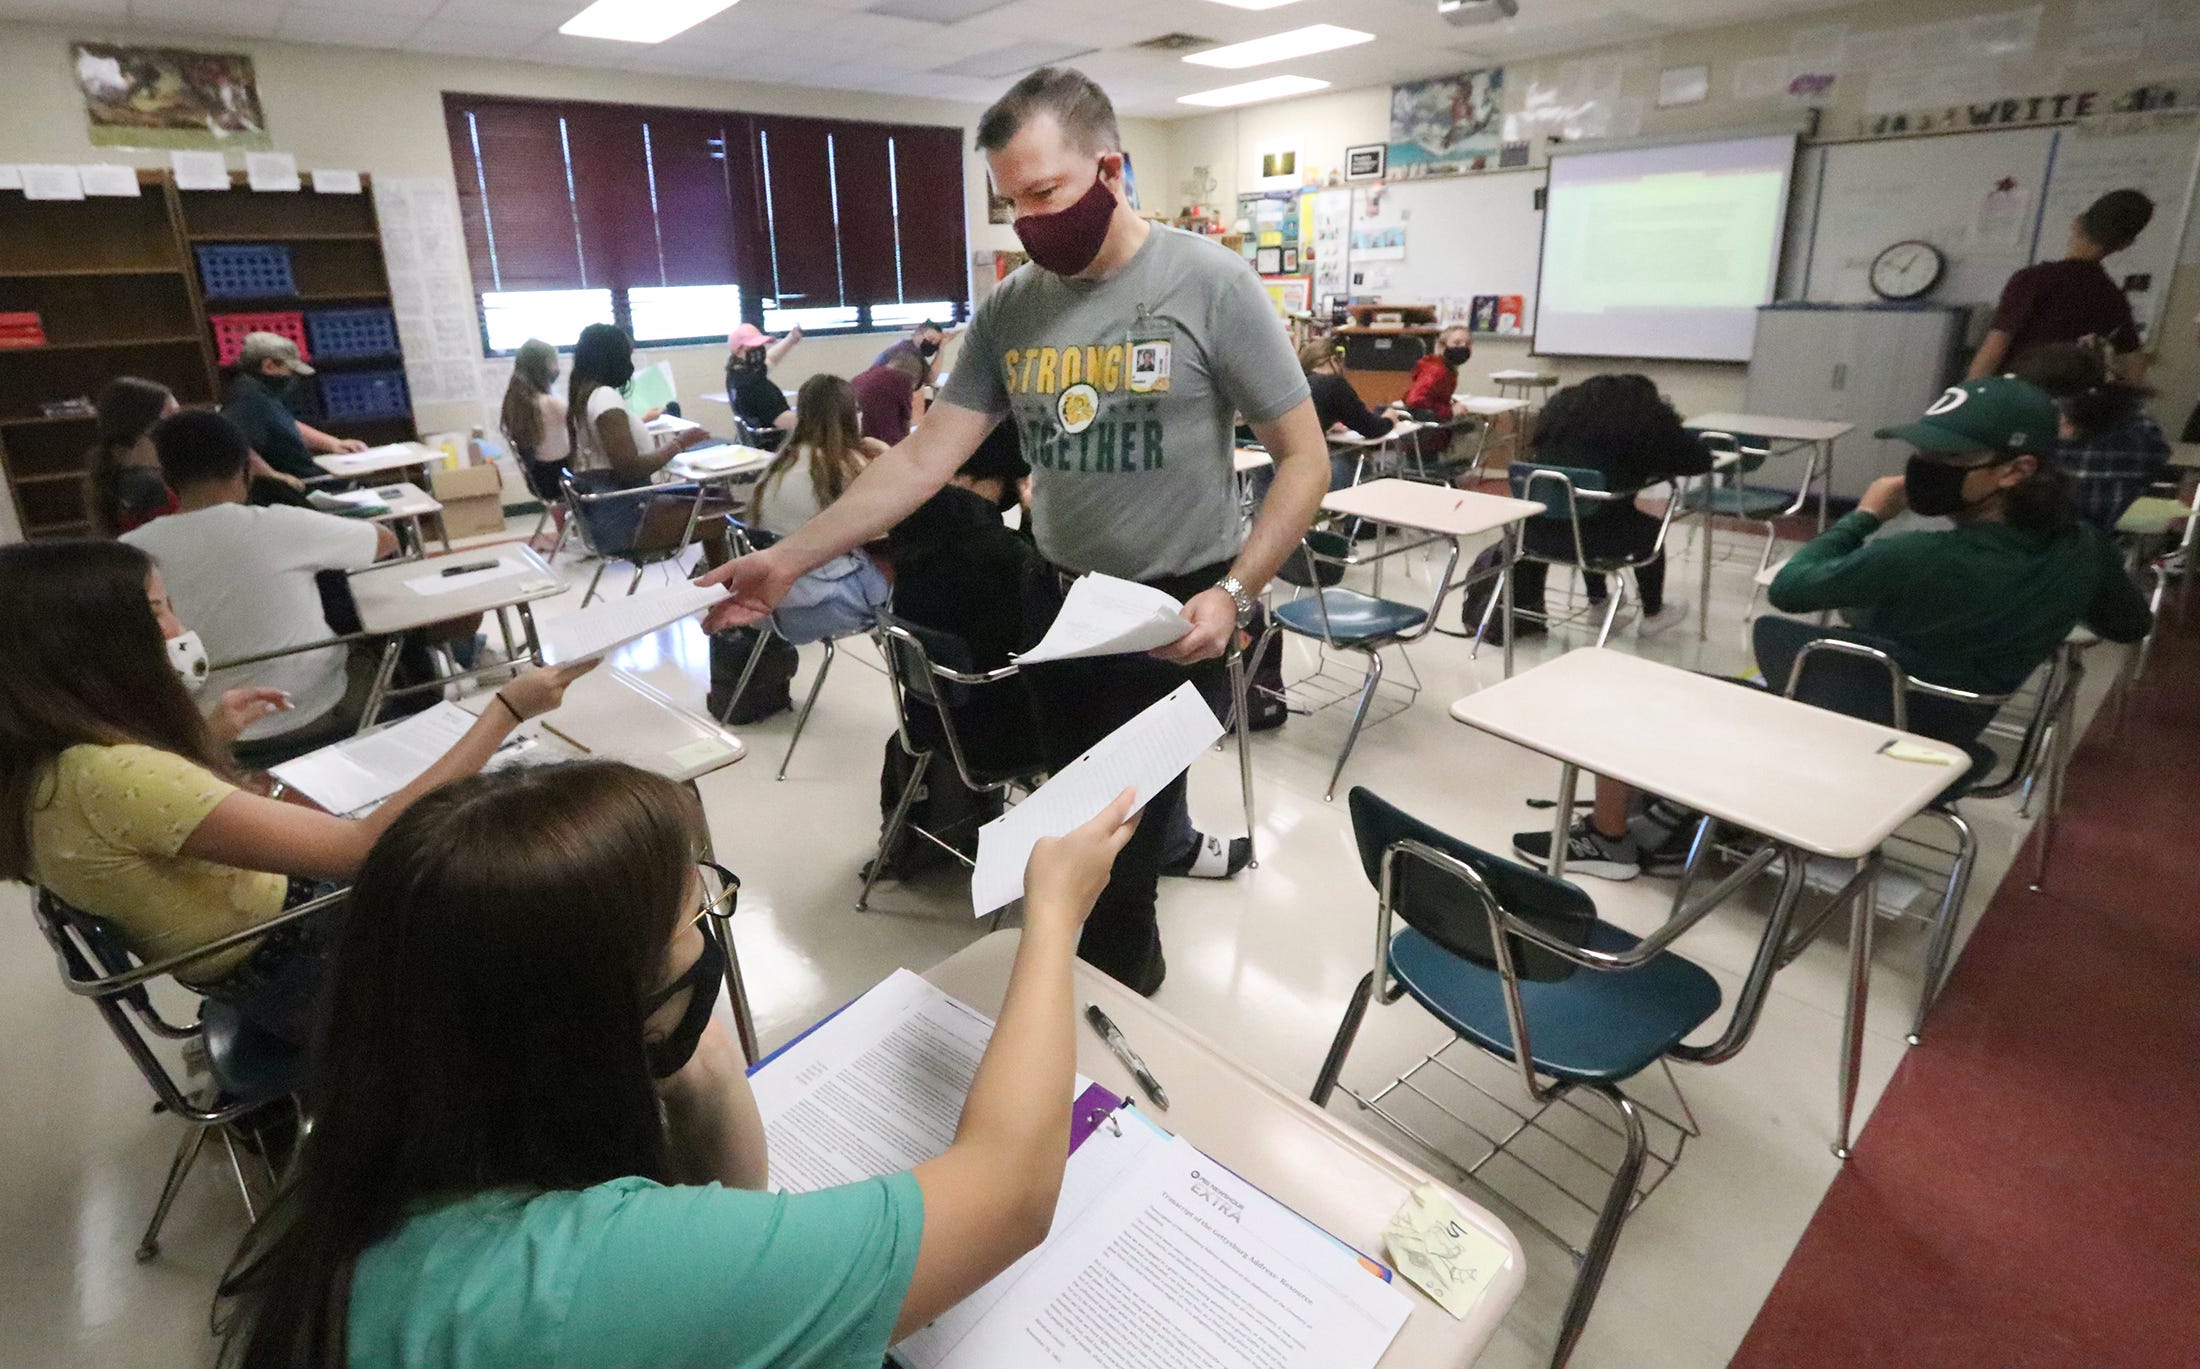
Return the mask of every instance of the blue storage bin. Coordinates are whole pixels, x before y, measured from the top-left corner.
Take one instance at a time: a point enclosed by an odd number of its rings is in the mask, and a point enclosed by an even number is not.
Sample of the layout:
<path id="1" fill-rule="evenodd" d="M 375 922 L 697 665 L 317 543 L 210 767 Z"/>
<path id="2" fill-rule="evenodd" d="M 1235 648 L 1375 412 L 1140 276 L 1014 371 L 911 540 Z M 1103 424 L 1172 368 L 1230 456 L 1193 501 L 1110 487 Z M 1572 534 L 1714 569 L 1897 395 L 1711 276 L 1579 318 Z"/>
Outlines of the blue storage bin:
<path id="1" fill-rule="evenodd" d="M 196 246 L 203 294 L 210 298 L 289 297 L 296 294 L 289 247 L 277 244 L 224 244 Z"/>
<path id="2" fill-rule="evenodd" d="M 401 350 L 392 310 L 381 307 L 312 310 L 305 316 L 312 354 L 317 358 L 341 359 L 396 355 Z"/>
<path id="3" fill-rule="evenodd" d="M 403 370 L 399 369 L 362 371 L 326 372 L 319 375 L 322 415 L 329 420 L 400 418 L 411 414 Z"/>

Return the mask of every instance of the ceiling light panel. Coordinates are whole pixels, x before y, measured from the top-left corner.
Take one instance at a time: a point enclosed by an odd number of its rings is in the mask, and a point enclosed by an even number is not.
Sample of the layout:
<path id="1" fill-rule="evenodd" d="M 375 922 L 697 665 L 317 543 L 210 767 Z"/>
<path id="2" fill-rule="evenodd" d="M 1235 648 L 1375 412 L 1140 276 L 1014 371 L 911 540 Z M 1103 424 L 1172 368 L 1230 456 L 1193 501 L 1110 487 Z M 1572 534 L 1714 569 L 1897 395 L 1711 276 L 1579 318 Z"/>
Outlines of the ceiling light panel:
<path id="1" fill-rule="evenodd" d="M 1187 55 L 1183 58 L 1185 62 L 1230 69 L 1239 69 L 1299 58 L 1373 41 L 1375 34 L 1328 24 L 1317 24 Z"/>
<path id="2" fill-rule="evenodd" d="M 866 8 L 869 13 L 942 24 L 952 23 L 1005 6 L 1010 0 L 883 0 Z"/>
<path id="3" fill-rule="evenodd" d="M 1276 8 L 1296 2 L 1296 0 L 1212 0 L 1212 2 L 1243 10 L 1262 11 Z"/>
<path id="4" fill-rule="evenodd" d="M 1289 75 L 1282 75 L 1178 97 L 1178 103 L 1211 107 L 1226 107 L 1303 94 L 1328 88 L 1331 83 L 1325 80 Z"/>
<path id="5" fill-rule="evenodd" d="M 648 44 L 660 43 L 731 7 L 738 0 L 596 0 L 558 28 L 560 33 L 572 36 Z"/>

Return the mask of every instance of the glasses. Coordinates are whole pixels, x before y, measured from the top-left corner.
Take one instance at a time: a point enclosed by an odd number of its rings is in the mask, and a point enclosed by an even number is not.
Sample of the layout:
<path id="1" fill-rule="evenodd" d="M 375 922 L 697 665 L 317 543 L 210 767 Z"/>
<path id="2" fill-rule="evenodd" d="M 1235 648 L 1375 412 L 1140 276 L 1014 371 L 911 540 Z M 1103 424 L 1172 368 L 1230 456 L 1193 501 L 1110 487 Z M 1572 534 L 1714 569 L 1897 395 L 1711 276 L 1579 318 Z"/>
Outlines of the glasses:
<path id="1" fill-rule="evenodd" d="M 696 864 L 703 900 L 690 921 L 699 922 L 707 917 L 729 919 L 736 913 L 741 886 L 740 878 L 729 870 L 713 861 L 699 860 Z"/>

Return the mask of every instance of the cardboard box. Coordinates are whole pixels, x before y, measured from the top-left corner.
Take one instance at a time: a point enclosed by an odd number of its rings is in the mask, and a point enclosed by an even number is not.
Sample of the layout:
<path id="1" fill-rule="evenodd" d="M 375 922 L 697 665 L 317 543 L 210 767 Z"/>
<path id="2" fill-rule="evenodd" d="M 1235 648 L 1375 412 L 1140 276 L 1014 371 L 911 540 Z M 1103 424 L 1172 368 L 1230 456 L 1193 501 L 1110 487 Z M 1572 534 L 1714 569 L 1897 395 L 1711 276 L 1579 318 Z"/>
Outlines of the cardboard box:
<path id="1" fill-rule="evenodd" d="M 500 533 L 505 527 L 502 497 L 503 482 L 497 467 L 492 464 L 454 468 L 431 467 L 429 474 L 431 494 L 444 506 L 442 518 L 448 536 L 454 539 Z"/>

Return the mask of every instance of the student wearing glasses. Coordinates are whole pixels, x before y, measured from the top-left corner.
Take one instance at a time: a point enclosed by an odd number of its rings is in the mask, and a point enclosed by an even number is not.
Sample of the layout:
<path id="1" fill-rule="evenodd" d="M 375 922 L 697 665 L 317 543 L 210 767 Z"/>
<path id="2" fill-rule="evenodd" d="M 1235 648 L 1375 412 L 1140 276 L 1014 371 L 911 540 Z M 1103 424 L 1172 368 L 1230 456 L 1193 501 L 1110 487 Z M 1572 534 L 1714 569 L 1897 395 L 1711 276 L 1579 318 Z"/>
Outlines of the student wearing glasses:
<path id="1" fill-rule="evenodd" d="M 315 1120 L 284 1196 L 247 1238 L 226 1280 L 228 1359 L 240 1369 L 343 1364 L 353 1369 L 562 1369 L 617 1365 L 877 1369 L 888 1344 L 937 1317 L 1042 1241 L 1051 1223 L 1068 1149 L 1075 1016 L 1070 965 L 1080 925 L 1129 831 L 1127 793 L 1085 827 L 1035 848 L 1026 876 L 1025 923 L 1003 1006 L 947 1151 L 909 1171 L 806 1193 L 768 1193 L 766 1138 L 737 1048 L 711 1016 L 725 972 L 724 946 L 700 924 L 738 888 L 699 860 L 703 817 L 688 791 L 617 762 L 586 761 L 480 777 L 438 790 L 393 825 L 362 867 L 331 967 L 329 1003 L 306 1107 Z"/>

